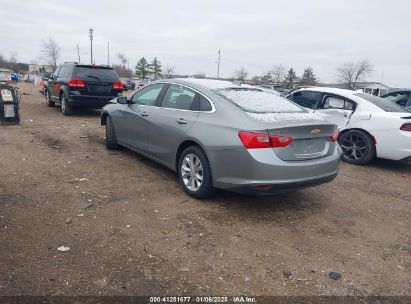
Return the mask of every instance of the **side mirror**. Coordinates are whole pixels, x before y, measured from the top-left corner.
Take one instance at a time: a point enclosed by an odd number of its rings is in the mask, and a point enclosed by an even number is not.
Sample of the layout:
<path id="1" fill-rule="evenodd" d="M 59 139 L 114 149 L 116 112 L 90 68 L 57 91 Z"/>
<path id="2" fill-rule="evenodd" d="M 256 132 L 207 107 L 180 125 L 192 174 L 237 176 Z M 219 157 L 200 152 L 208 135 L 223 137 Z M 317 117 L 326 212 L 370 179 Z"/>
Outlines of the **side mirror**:
<path id="1" fill-rule="evenodd" d="M 126 96 L 120 96 L 118 97 L 117 98 L 117 103 L 122 104 L 128 104 L 128 100 Z"/>

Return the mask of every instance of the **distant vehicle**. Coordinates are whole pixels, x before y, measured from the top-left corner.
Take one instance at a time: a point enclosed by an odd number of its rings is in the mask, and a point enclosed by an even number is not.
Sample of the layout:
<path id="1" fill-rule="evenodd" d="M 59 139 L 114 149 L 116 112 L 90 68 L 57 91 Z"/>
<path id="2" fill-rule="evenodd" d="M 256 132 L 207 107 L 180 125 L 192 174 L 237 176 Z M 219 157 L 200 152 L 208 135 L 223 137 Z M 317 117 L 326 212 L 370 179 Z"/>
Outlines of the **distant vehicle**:
<path id="1" fill-rule="evenodd" d="M 400 91 L 391 92 L 386 94 L 382 96 L 381 97 L 391 102 L 393 102 L 409 110 L 411 110 L 411 90 L 398 90 Z"/>
<path id="2" fill-rule="evenodd" d="M 45 91 L 46 102 L 49 107 L 53 107 L 57 103 L 61 104 L 61 108 L 64 115 L 71 115 L 74 108 L 101 108 L 105 105 L 112 99 L 120 95 L 123 90 L 123 84 L 120 80 L 116 72 L 111 68 L 107 66 L 89 65 L 80 64 L 71 62 L 72 63 L 65 63 L 57 68 L 55 72 L 51 75 L 51 79 L 46 82 Z"/>
<path id="3" fill-rule="evenodd" d="M 123 82 L 123 88 L 126 90 L 134 90 L 136 86 L 135 82 L 134 82 L 129 78 L 128 78 L 123 77 L 119 79 Z"/>
<path id="4" fill-rule="evenodd" d="M 151 83 L 151 81 L 147 79 L 142 79 L 144 80 L 141 80 L 138 82 L 137 89 L 140 89 L 146 86 Z"/>
<path id="5" fill-rule="evenodd" d="M 342 148 L 343 152 L 343 160 L 350 163 L 359 165 L 369 163 L 374 157 L 396 160 L 402 160 L 406 161 L 411 160 L 411 112 L 400 106 L 385 99 L 365 93 L 348 90 L 333 88 L 315 87 L 300 89 L 288 95 L 287 98 L 300 105 L 319 113 L 327 114 L 331 122 L 337 124 L 340 130 L 338 141 Z"/>
<path id="6" fill-rule="evenodd" d="M 267 89 L 274 90 L 282 95 L 286 94 L 289 91 L 280 85 L 272 84 L 263 84 L 258 86 Z"/>
<path id="7" fill-rule="evenodd" d="M 260 194 L 271 194 L 313 186 L 334 180 L 338 172 L 341 154 L 341 150 L 336 142 L 337 130 L 335 125 L 315 116 L 296 104 L 284 98 L 255 87 L 225 81 L 188 78 L 184 79 L 160 80 L 152 83 L 128 97 L 119 97 L 104 108 L 101 123 L 106 126 L 106 144 L 109 149 L 115 148 L 119 145 L 126 147 L 150 158 L 177 172 L 183 189 L 190 195 L 196 198 L 203 198 L 212 194 L 215 187 L 241 193 Z"/>

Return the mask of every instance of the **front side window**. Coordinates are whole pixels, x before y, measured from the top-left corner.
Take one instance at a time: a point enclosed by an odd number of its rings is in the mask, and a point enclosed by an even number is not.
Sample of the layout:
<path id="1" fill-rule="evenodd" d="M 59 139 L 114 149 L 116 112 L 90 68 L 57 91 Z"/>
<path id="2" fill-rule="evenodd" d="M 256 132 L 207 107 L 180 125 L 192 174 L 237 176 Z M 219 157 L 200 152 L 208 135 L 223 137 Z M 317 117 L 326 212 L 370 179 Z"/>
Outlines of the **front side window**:
<path id="1" fill-rule="evenodd" d="M 306 91 L 302 90 L 304 91 L 299 91 L 293 94 L 292 96 L 292 100 L 301 106 L 312 109 L 315 109 L 316 105 L 321 94 L 322 93 L 310 91 Z"/>
<path id="2" fill-rule="evenodd" d="M 194 107 L 194 101 L 197 94 L 193 91 L 180 85 L 171 84 L 167 90 L 162 102 L 161 107 L 174 109 L 189 110 L 194 110 L 193 105 Z"/>
<path id="3" fill-rule="evenodd" d="M 222 97 L 231 102 L 246 112 L 253 113 L 303 113 L 306 111 L 304 109 L 285 98 L 281 97 L 276 94 L 256 89 L 248 88 L 231 88 L 215 91 Z"/>
<path id="4" fill-rule="evenodd" d="M 150 106 L 154 106 L 155 103 L 164 85 L 165 84 L 155 84 L 150 86 L 149 86 L 140 90 L 136 93 L 133 96 L 131 100 L 132 103 L 137 104 Z"/>

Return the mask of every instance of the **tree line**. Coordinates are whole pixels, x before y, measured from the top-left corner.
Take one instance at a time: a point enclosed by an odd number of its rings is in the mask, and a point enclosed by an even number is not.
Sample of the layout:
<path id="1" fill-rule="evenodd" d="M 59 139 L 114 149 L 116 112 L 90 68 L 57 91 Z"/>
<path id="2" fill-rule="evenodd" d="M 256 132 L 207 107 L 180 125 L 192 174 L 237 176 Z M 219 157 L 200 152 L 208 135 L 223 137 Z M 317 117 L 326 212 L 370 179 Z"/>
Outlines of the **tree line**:
<path id="1" fill-rule="evenodd" d="M 287 70 L 281 65 L 277 65 L 262 75 L 257 75 L 251 78 L 251 81 L 257 84 L 265 84 L 272 83 L 280 85 L 288 89 L 291 89 L 297 86 L 314 86 L 318 84 L 318 79 L 312 67 L 306 67 L 300 77 L 298 76 L 292 67 Z M 363 81 L 372 73 L 374 69 L 372 64 L 368 59 L 364 59 L 357 62 L 348 62 L 343 64 L 336 69 L 338 80 L 339 83 L 344 85 L 348 89 L 355 89 L 358 82 Z M 246 80 L 249 74 L 244 68 L 234 71 L 234 79 L 242 81 Z"/>

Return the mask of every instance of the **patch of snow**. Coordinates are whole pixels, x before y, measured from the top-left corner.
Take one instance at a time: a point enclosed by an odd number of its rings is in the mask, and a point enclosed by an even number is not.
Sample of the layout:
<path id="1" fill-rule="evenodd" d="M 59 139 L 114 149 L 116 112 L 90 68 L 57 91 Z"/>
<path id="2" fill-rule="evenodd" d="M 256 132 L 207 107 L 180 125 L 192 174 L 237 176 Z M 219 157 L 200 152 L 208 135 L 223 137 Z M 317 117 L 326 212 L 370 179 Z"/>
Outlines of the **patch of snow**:
<path id="1" fill-rule="evenodd" d="M 305 120 L 310 120 L 327 121 L 327 117 L 329 117 L 329 115 L 324 114 L 316 112 L 317 113 L 310 112 L 308 113 L 302 112 L 298 113 L 246 113 L 249 117 L 256 120 L 260 122 L 267 123 L 272 122 L 296 120 L 296 121 Z"/>
<path id="2" fill-rule="evenodd" d="M 214 90 L 232 88 L 256 88 L 254 87 L 249 85 L 243 84 L 240 85 L 233 82 L 220 80 L 208 79 L 187 78 L 183 78 L 185 79 L 178 79 L 185 82 L 194 84 L 198 86 L 201 86 L 210 90 Z"/>
<path id="3" fill-rule="evenodd" d="M 290 113 L 304 113 L 305 111 L 299 106 L 284 98 L 269 92 L 241 89 L 222 90 L 218 93 L 247 112 L 256 113 L 280 113 L 285 112 Z"/>

